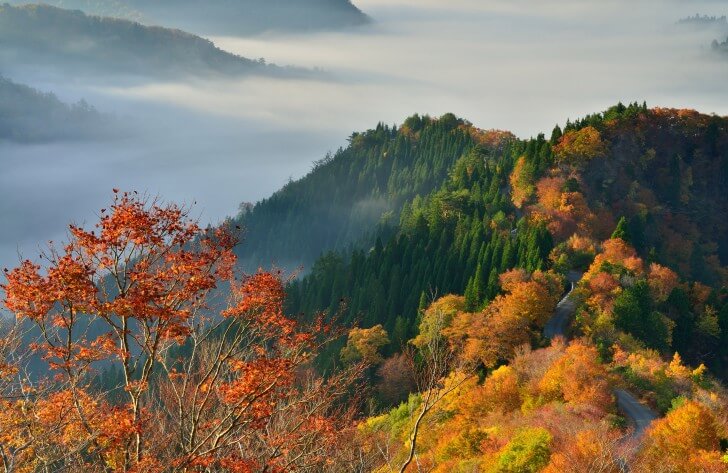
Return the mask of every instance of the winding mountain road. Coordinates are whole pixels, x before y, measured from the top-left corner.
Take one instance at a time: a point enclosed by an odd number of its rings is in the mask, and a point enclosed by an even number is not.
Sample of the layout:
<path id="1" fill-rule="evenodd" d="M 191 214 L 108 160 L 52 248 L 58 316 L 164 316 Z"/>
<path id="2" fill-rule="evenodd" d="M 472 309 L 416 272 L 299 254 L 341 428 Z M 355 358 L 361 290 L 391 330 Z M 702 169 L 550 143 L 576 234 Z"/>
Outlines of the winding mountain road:
<path id="1" fill-rule="evenodd" d="M 619 409 L 629 417 L 635 428 L 632 434 L 632 438 L 638 438 L 642 436 L 647 428 L 654 420 L 658 418 L 657 414 L 649 408 L 640 402 L 637 398 L 627 391 L 623 389 L 615 389 L 614 391 Z"/>
<path id="2" fill-rule="evenodd" d="M 565 337 L 566 330 L 576 310 L 576 304 L 570 297 L 575 287 L 575 284 L 581 279 L 582 274 L 574 271 L 570 271 L 567 277 L 571 285 L 571 288 L 558 304 L 553 315 L 544 328 L 544 337 L 551 339 L 560 336 Z"/>
<path id="3" fill-rule="evenodd" d="M 552 339 L 558 336 L 568 338 L 566 335 L 568 327 L 576 311 L 576 302 L 570 298 L 576 285 L 581 279 L 584 274 L 574 271 L 570 271 L 567 276 L 572 287 L 557 305 L 553 315 L 544 328 L 544 337 Z M 643 435 L 646 429 L 659 416 L 652 410 L 643 404 L 631 393 L 623 389 L 615 389 L 614 392 L 617 402 L 618 407 L 629 419 L 635 428 L 631 435 L 632 439 L 638 439 Z"/>

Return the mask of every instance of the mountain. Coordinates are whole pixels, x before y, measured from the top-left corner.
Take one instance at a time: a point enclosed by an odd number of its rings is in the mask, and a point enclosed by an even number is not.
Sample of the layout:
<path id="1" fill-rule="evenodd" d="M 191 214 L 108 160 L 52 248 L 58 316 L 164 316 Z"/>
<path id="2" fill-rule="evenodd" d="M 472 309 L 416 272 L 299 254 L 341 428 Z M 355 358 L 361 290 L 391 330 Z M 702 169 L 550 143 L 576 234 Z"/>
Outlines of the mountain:
<path id="1" fill-rule="evenodd" d="M 358 328 L 319 356 L 326 369 L 351 359 L 368 360 L 374 366 L 368 377 L 370 416 L 357 426 L 365 452 L 387 448 L 386 459 L 373 455 L 371 469 L 405 466 L 416 450 L 418 463 L 434 471 L 588 471 L 598 462 L 608 471 L 687 471 L 724 471 L 728 425 L 724 417 L 728 394 L 718 378 L 728 380 L 728 119 L 687 110 L 652 108 L 636 104 L 617 106 L 554 129 L 548 140 L 544 134 L 529 140 L 510 139 L 502 148 L 469 147 L 450 167 L 440 187 L 403 203 L 397 227 L 380 233 L 373 247 L 330 252 L 317 260 L 310 273 L 288 286 L 288 311 L 308 318 L 320 310 Z M 567 327 L 550 340 L 544 329 L 548 321 L 566 308 L 569 303 Z M 559 274 L 570 276 L 572 291 L 558 306 Z"/>
<path id="2" fill-rule="evenodd" d="M 20 142 L 39 142 L 63 139 L 90 138 L 108 135 L 109 131 L 108 127 L 110 119 L 98 112 L 84 101 L 71 105 L 62 102 L 51 93 L 45 93 L 24 85 L 18 84 L 0 76 L 0 142 L 4 140 Z"/>
<path id="3" fill-rule="evenodd" d="M 724 305 L 721 289 L 728 277 L 728 119 L 687 110 L 648 109 L 643 105 L 618 106 L 555 129 L 551 136 L 519 141 L 507 133 L 482 131 L 450 114 L 437 119 L 413 116 L 400 127 L 383 126 L 351 137 L 349 146 L 317 164 L 310 174 L 249 209 L 236 220 L 248 231 L 239 255 L 251 268 L 276 264 L 289 267 L 304 263 L 310 271 L 289 286 L 288 310 L 312 315 L 322 309 L 334 314 L 345 300 L 341 321 L 382 326 L 392 335 L 392 348 L 416 334 L 418 309 L 436 294 L 464 294 L 470 309 L 481 308 L 500 293 L 499 275 L 512 268 L 535 270 L 580 268 L 584 271 L 595 254 L 573 248 L 597 248 L 617 229 L 642 260 L 669 268 L 684 281 L 714 290 L 712 306 L 718 312 Z M 664 351 L 677 347 L 690 363 L 704 362 L 720 372 L 728 367 L 728 353 L 701 350 L 704 343 L 679 334 L 678 330 L 697 330 L 703 308 L 688 315 L 672 313 L 675 335 L 660 345 Z M 713 340 L 728 336 L 728 319 L 722 323 Z M 654 310 L 671 312 L 664 304 Z M 307 263 L 322 253 L 312 266 Z"/>
<path id="4" fill-rule="evenodd" d="M 352 4 L 350 0 L 278 0 L 274 1 L 252 0 L 76 0 L 49 0 L 43 3 L 66 9 L 77 9 L 93 15 L 118 17 L 148 24 L 158 24 L 206 34 L 252 35 L 271 30 L 284 31 L 305 31 L 343 28 L 368 23 L 368 17 Z M 17 5 L 28 2 L 15 0 L 9 3 Z"/>
<path id="5" fill-rule="evenodd" d="M 3 50 L 0 54 L 4 63 L 11 66 L 24 65 L 58 68 L 75 73 L 82 72 L 112 75 L 171 77 L 188 76 L 225 76 L 247 74 L 285 75 L 302 72 L 266 64 L 261 60 L 255 61 L 228 53 L 218 48 L 210 41 L 179 30 L 146 26 L 131 21 L 112 18 L 89 16 L 79 11 L 65 10 L 45 5 L 33 5 L 14 7 L 6 4 L 0 7 L 0 41 L 3 45 Z"/>

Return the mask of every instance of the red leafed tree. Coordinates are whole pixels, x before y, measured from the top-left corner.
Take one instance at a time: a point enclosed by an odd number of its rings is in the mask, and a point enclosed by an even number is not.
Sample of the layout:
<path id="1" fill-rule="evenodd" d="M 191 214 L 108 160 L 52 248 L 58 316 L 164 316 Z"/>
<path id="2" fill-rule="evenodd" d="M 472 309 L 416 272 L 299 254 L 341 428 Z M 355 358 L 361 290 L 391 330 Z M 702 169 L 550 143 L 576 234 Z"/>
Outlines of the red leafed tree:
<path id="1" fill-rule="evenodd" d="M 5 304 L 20 319 L 30 320 L 42 334 L 33 348 L 48 362 L 52 375 L 52 400 L 62 418 L 53 420 L 70 433 L 58 437 L 58 443 L 67 442 L 53 464 L 82 465 L 89 471 L 202 471 L 213 466 L 231 471 L 286 470 L 293 458 L 299 463 L 322 461 L 322 450 L 311 440 L 332 434 L 333 399 L 344 393 L 350 377 L 334 378 L 336 385 L 302 373 L 321 341 L 328 338 L 328 328 L 322 324 L 304 329 L 283 314 L 283 284 L 278 275 L 263 272 L 237 280 L 233 277 L 235 236 L 228 228 L 202 229 L 189 216 L 189 209 L 117 191 L 109 211 L 104 209 L 94 231 L 71 225 L 69 242 L 61 249 L 50 247 L 44 268 L 27 260 L 6 275 Z M 118 366 L 123 374 L 119 387 L 123 401 L 114 405 L 89 387 L 96 368 L 101 362 Z M 37 396 L 28 406 L 47 411 L 48 396 Z M 224 310 L 222 293 L 232 286 L 231 304 Z M 46 466 L 34 460 L 28 471 Z M 32 441 L 32 432 L 17 432 Z M 26 406 L 15 414 L 30 411 Z"/>

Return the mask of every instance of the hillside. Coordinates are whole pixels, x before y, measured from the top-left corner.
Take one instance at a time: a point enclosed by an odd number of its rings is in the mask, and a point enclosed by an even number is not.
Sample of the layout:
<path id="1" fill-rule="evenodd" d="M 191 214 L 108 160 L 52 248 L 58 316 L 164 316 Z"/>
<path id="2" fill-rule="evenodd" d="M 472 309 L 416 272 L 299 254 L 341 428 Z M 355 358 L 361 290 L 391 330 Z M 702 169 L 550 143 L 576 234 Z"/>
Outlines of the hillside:
<path id="1" fill-rule="evenodd" d="M 370 418 L 359 425 L 358 438 L 370 455 L 371 471 L 389 471 L 413 461 L 433 471 L 588 471 L 597 463 L 603 471 L 621 471 L 625 463 L 634 471 L 694 471 L 724 471 L 728 425 L 725 421 L 728 392 L 713 375 L 728 379 L 728 317 L 726 235 L 728 204 L 728 119 L 690 111 L 620 105 L 553 130 L 550 139 L 513 140 L 498 152 L 473 146 L 455 161 L 441 187 L 404 203 L 397 228 L 380 234 L 373 249 L 332 252 L 317 260 L 310 274 L 288 286 L 289 312 L 311 314 L 323 310 L 347 324 L 358 323 L 347 338 L 322 353 L 323 367 L 362 359 L 371 364 Z M 586 272 L 570 296 L 576 318 L 566 321 L 572 342 L 544 337 L 544 328 L 556 309 L 564 274 L 573 270 Z M 634 416 L 625 406 L 634 395 L 662 420 L 642 420 L 632 435 Z"/>
<path id="2" fill-rule="evenodd" d="M 98 137 L 108 134 L 109 130 L 106 126 L 110 120 L 83 101 L 72 105 L 65 104 L 51 93 L 44 93 L 30 87 L 15 83 L 0 76 L 0 142 L 4 140 L 23 142 L 39 142 L 63 139 L 88 138 Z"/>
<path id="3" fill-rule="evenodd" d="M 394 337 L 392 348 L 416 333 L 416 311 L 431 294 L 464 293 L 471 308 L 480 307 L 499 293 L 498 274 L 517 266 L 528 270 L 587 266 L 589 255 L 572 254 L 575 243 L 594 249 L 610 236 L 620 221 L 638 255 L 647 262 L 663 264 L 684 279 L 718 289 L 726 285 L 728 258 L 728 127 L 726 119 L 684 111 L 619 105 L 605 112 L 556 128 L 549 139 L 514 140 L 509 134 L 479 131 L 463 120 L 450 115 L 438 119 L 411 117 L 399 128 L 382 127 L 352 136 L 347 148 L 319 163 L 307 177 L 287 185 L 280 192 L 248 209 L 236 222 L 247 230 L 239 255 L 249 269 L 273 264 L 291 269 L 303 263 L 307 275 L 289 288 L 289 311 L 311 314 L 319 310 L 337 311 L 342 299 L 347 302 L 342 316 L 345 323 L 382 324 Z M 722 373 L 728 368 L 728 354 L 700 349 L 704 343 L 676 334 L 672 343 L 691 363 L 705 363 Z M 699 323 L 699 311 L 686 319 L 691 327 Z M 715 310 L 723 306 L 719 292 Z"/>
<path id="4" fill-rule="evenodd" d="M 239 256 L 251 268 L 276 264 L 290 269 L 302 265 L 309 267 L 323 251 L 344 248 L 365 238 L 370 246 L 377 226 L 387 227 L 398 223 L 401 206 L 416 195 L 426 195 L 439 186 L 457 159 L 478 145 L 491 149 L 500 149 L 513 135 L 496 131 L 478 131 L 467 122 L 449 114 L 437 120 L 428 117 L 412 116 L 399 129 L 380 124 L 375 129 L 350 135 L 348 146 L 316 163 L 310 173 L 302 179 L 290 183 L 270 197 L 245 210 L 235 221 L 246 228 L 245 243 Z"/>
<path id="5" fill-rule="evenodd" d="M 717 289 L 726 285 L 728 255 L 726 218 L 728 210 L 728 120 L 695 112 L 619 106 L 555 130 L 550 140 L 542 136 L 532 140 L 514 141 L 498 153 L 475 147 L 467 148 L 448 170 L 448 178 L 439 187 L 403 203 L 397 228 L 381 233 L 373 250 L 339 251 L 325 255 L 315 263 L 310 274 L 289 289 L 290 310 L 311 313 L 321 309 L 335 310 L 342 298 L 347 298 L 345 321 L 361 320 L 364 325 L 381 324 L 400 341 L 414 334 L 417 308 L 428 294 L 464 293 L 471 308 L 478 308 L 498 294 L 498 275 L 515 266 L 529 270 L 586 265 L 589 256 L 573 255 L 573 245 L 595 248 L 612 234 L 620 219 L 630 242 L 643 260 L 670 268 L 685 280 L 698 282 Z M 725 354 L 697 349 L 702 344 L 676 334 L 672 343 L 693 363 L 704 362 L 722 371 L 727 367 Z M 715 293 L 715 310 L 723 306 L 720 293 Z M 699 314 L 692 314 L 690 325 L 699 323 Z M 511 187 L 510 197 L 503 192 Z"/>
<path id="6" fill-rule="evenodd" d="M 257 0 L 181 0 L 49 0 L 43 3 L 66 9 L 77 9 L 91 15 L 110 16 L 151 24 L 168 26 L 206 34 L 252 35 L 271 30 L 284 31 L 306 31 L 328 29 L 337 29 L 366 23 L 369 19 L 348 0 L 279 0 L 274 2 Z M 19 5 L 29 2 L 21 0 L 12 0 L 10 4 Z"/>
<path id="7" fill-rule="evenodd" d="M 0 5 L 0 42 L 4 43 L 0 55 L 7 66 L 29 65 L 36 67 L 50 67 L 67 71 L 116 75 L 170 77 L 259 74 L 285 75 L 297 72 L 231 54 L 219 49 L 210 41 L 179 30 L 146 26 L 131 21 L 102 17 L 88 16 L 79 11 L 65 10 L 45 5 L 32 5 L 16 7 L 7 5 Z"/>

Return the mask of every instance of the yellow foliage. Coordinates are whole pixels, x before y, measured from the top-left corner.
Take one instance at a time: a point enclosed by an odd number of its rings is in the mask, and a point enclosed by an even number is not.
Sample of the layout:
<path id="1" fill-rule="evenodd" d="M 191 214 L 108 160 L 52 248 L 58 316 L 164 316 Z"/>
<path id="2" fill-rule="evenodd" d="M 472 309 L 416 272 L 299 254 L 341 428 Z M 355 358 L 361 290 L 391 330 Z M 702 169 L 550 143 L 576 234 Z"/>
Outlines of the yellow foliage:
<path id="1" fill-rule="evenodd" d="M 379 350 L 390 342 L 386 331 L 380 324 L 368 329 L 354 328 L 350 330 L 348 338 L 347 344 L 341 351 L 341 358 L 343 362 L 352 363 L 362 361 L 368 364 L 377 364 L 384 360 Z"/>
<path id="2" fill-rule="evenodd" d="M 419 326 L 419 334 L 413 339 L 411 343 L 420 348 L 426 346 L 433 338 L 441 336 L 443 331 L 452 325 L 453 319 L 457 313 L 465 310 L 465 297 L 456 295 L 446 295 L 433 302 L 423 315 L 422 319 Z"/>
<path id="3" fill-rule="evenodd" d="M 579 130 L 572 130 L 565 133 L 558 145 L 554 146 L 554 151 L 557 161 L 577 165 L 595 158 L 604 156 L 607 152 L 607 145 L 602 139 L 600 132 L 592 126 L 588 126 Z"/>
<path id="4" fill-rule="evenodd" d="M 516 207 L 521 207 L 533 194 L 535 189 L 532 181 L 532 177 L 527 173 L 526 157 L 522 155 L 516 162 L 510 177 L 511 193 L 512 201 Z"/>
<path id="5" fill-rule="evenodd" d="M 612 402 L 606 369 L 598 361 L 598 352 L 593 346 L 589 346 L 579 342 L 574 342 L 566 350 L 565 354 L 548 370 L 539 383 L 539 389 L 547 400 L 562 400 L 576 404 L 588 404 L 595 407 L 607 408 Z"/>

